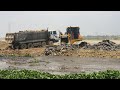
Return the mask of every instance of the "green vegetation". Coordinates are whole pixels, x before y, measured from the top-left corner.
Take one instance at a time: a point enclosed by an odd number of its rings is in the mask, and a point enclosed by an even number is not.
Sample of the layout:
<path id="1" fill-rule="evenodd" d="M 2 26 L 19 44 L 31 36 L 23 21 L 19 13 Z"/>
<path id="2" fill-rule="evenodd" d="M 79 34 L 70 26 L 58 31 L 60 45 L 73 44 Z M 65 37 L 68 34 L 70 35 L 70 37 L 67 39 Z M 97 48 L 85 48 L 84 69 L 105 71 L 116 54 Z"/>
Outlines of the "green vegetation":
<path id="1" fill-rule="evenodd" d="M 110 70 L 105 71 L 101 72 L 97 72 L 86 74 L 87 73 L 73 74 L 58 75 L 54 75 L 49 73 L 41 72 L 30 70 L 0 70 L 0 79 L 120 79 L 120 71 Z"/>

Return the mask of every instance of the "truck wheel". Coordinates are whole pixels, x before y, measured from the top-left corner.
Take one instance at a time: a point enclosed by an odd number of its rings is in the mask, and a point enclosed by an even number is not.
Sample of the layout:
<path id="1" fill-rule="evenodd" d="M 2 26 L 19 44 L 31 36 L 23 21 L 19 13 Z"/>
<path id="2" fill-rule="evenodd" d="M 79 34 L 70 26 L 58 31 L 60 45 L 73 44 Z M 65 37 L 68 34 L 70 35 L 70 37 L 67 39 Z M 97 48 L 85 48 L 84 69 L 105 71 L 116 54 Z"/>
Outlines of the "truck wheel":
<path id="1" fill-rule="evenodd" d="M 41 42 L 39 42 L 38 45 L 39 48 L 41 46 Z"/>
<path id="2" fill-rule="evenodd" d="M 46 46 L 46 42 L 42 42 L 42 47 L 45 47 Z"/>
<path id="3" fill-rule="evenodd" d="M 27 47 L 27 45 L 25 44 L 21 44 L 20 48 L 22 49 L 26 49 Z"/>
<path id="4" fill-rule="evenodd" d="M 33 48 L 34 47 L 32 43 L 29 43 L 28 46 L 28 48 Z"/>
<path id="5" fill-rule="evenodd" d="M 19 46 L 16 46 L 13 48 L 18 49 L 19 49 Z"/>
<path id="6" fill-rule="evenodd" d="M 53 45 L 53 41 L 49 41 L 49 45 Z"/>

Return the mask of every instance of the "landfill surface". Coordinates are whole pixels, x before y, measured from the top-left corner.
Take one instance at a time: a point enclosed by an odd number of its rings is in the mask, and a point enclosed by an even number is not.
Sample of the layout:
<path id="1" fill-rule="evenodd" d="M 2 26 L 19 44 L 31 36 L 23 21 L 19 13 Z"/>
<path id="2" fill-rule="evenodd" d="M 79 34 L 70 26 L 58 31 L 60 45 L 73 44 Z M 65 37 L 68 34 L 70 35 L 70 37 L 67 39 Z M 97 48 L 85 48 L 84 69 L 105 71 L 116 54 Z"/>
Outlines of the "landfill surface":
<path id="1" fill-rule="evenodd" d="M 35 70 L 53 73 L 54 74 L 61 74 L 72 73 L 87 72 L 102 71 L 110 69 L 115 70 L 120 70 L 120 43 L 116 43 L 110 40 L 104 40 L 96 43 L 92 44 L 91 44 L 85 41 L 83 41 L 77 45 L 58 45 L 42 47 L 38 48 L 24 49 L 13 50 L 11 49 L 7 49 L 7 45 L 6 42 L 2 41 L 0 43 L 0 69 L 24 69 Z"/>

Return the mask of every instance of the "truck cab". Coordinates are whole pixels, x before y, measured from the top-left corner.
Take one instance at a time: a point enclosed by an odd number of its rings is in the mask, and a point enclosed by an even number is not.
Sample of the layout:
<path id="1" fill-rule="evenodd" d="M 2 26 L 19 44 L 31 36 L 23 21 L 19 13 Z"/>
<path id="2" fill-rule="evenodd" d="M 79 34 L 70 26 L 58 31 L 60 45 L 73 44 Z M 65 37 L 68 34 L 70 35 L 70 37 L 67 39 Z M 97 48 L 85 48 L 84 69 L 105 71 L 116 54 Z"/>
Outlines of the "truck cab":
<path id="1" fill-rule="evenodd" d="M 55 42 L 58 42 L 60 40 L 58 36 L 57 31 L 51 30 L 47 31 L 49 32 L 50 38 L 52 40 Z"/>

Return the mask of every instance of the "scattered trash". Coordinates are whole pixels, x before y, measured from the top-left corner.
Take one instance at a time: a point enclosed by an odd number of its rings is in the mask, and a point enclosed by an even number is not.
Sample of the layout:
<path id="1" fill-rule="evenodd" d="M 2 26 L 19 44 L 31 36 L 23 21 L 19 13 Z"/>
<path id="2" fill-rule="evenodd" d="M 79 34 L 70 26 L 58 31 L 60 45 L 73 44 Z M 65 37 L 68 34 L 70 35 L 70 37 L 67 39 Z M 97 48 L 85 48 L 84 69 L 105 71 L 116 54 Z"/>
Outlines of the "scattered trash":
<path id="1" fill-rule="evenodd" d="M 113 50 L 111 51 L 116 50 L 120 49 L 120 44 L 117 44 L 109 40 L 103 40 L 103 41 L 93 45 L 91 45 L 86 42 L 83 43 L 82 46 L 83 49 L 91 49 L 102 50 L 106 50 L 108 51 Z"/>

